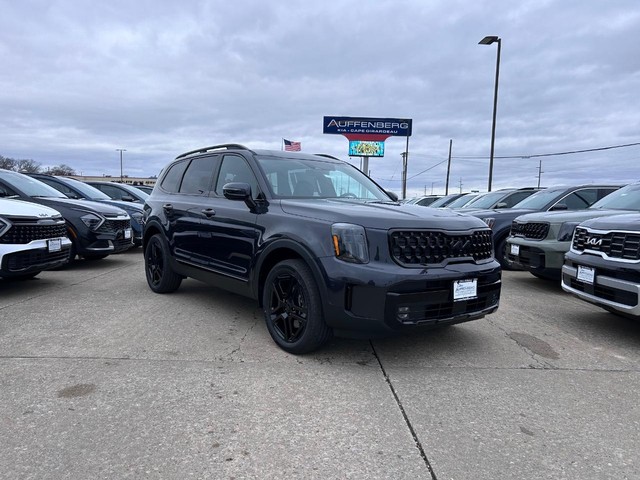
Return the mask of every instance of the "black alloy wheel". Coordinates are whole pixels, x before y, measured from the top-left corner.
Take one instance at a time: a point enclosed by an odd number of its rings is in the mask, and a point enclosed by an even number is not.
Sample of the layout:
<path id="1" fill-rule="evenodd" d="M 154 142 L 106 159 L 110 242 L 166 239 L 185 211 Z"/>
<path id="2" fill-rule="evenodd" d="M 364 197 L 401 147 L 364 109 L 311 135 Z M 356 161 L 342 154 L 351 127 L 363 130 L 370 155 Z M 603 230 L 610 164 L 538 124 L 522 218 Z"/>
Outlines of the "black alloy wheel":
<path id="1" fill-rule="evenodd" d="M 331 337 L 331 330 L 324 321 L 322 314 L 321 300 L 315 280 L 309 267 L 302 260 L 287 260 L 276 264 L 267 277 L 263 293 L 263 308 L 267 327 L 274 341 L 285 351 L 296 354 L 308 353 L 318 348 Z"/>
<path id="2" fill-rule="evenodd" d="M 169 293 L 177 290 L 183 278 L 171 269 L 168 248 L 163 238 L 160 234 L 155 234 L 150 239 L 145 250 L 145 271 L 148 284 L 152 291 L 159 293 Z"/>

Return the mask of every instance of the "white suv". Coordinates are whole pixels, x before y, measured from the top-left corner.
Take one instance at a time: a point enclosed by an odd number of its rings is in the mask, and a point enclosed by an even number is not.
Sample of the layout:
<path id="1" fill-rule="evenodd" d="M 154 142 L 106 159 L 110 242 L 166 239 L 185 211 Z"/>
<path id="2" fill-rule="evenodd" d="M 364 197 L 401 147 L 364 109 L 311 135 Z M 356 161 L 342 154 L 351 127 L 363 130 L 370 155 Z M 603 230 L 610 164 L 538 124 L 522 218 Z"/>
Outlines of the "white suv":
<path id="1" fill-rule="evenodd" d="M 9 279 L 26 279 L 34 277 L 43 270 L 59 267 L 68 262 L 71 242 L 67 236 L 65 222 L 60 213 L 54 209 L 40 205 L 18 200 L 0 198 L 0 276 Z"/>

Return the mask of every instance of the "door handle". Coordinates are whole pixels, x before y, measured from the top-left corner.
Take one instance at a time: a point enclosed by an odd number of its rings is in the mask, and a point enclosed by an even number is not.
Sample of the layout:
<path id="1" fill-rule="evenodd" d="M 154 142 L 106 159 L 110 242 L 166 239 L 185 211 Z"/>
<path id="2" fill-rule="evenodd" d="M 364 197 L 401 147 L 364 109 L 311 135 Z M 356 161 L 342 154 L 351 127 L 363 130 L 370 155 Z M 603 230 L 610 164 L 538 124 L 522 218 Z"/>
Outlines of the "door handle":
<path id="1" fill-rule="evenodd" d="M 173 211 L 174 208 L 172 204 L 164 204 L 162 208 L 166 211 L 168 212 Z"/>
<path id="2" fill-rule="evenodd" d="M 216 213 L 214 209 L 212 208 L 207 208 L 200 211 L 207 217 L 211 217 L 215 215 Z"/>

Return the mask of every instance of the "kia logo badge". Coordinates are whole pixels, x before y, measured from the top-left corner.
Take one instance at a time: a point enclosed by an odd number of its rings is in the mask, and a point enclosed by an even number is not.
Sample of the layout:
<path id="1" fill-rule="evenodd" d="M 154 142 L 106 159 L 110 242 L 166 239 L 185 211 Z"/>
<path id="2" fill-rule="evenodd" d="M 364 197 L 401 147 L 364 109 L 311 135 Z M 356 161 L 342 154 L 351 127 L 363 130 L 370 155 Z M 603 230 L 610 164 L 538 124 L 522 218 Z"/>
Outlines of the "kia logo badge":
<path id="1" fill-rule="evenodd" d="M 602 244 L 602 238 L 590 237 L 586 239 L 586 244 L 592 246 L 601 246 Z"/>

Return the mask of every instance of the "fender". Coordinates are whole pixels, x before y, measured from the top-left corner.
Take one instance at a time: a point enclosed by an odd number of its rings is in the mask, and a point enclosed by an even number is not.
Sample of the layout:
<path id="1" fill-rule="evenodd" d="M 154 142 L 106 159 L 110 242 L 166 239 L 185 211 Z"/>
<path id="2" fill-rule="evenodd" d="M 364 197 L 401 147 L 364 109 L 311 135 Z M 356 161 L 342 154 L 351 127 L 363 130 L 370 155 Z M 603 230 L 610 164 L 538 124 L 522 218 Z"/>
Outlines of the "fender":
<path id="1" fill-rule="evenodd" d="M 290 238 L 278 238 L 269 242 L 257 255 L 258 259 L 254 268 L 251 280 L 252 286 L 252 296 L 257 299 L 261 304 L 260 291 L 260 274 L 263 268 L 265 261 L 270 257 L 272 253 L 279 249 L 285 249 L 293 251 L 301 258 L 305 261 L 312 271 L 315 278 L 321 296 L 324 302 L 326 295 L 326 273 L 318 261 L 318 257 L 313 255 L 309 249 L 301 243 Z"/>

